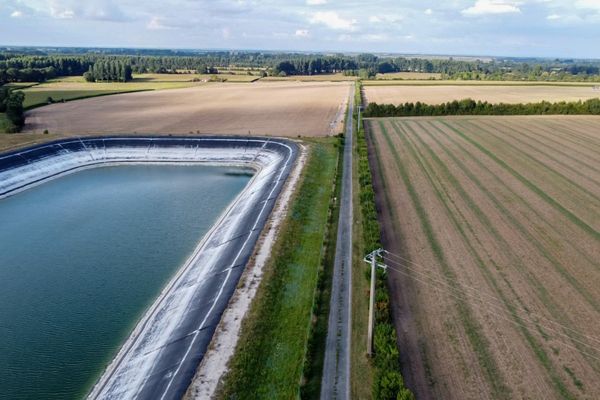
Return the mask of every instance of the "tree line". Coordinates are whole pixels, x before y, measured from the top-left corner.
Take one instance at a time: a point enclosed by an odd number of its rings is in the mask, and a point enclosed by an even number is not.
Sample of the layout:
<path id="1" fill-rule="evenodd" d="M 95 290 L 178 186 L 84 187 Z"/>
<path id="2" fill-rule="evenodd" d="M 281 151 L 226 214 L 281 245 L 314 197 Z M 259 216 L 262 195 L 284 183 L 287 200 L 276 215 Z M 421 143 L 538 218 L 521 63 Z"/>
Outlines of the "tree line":
<path id="1" fill-rule="evenodd" d="M 12 126 L 7 130 L 10 132 L 18 132 L 23 126 L 25 122 L 23 103 L 25 97 L 22 91 L 15 91 L 5 86 L 0 86 L 0 113 L 5 113 L 6 117 Z"/>
<path id="2" fill-rule="evenodd" d="M 131 65 L 122 60 L 99 60 L 89 67 L 88 71 L 83 74 L 84 79 L 89 82 L 106 81 L 110 81 L 127 82 L 133 79 Z"/>
<path id="3" fill-rule="evenodd" d="M 583 101 L 569 102 L 558 102 L 554 103 L 545 101 L 535 103 L 517 104 L 497 103 L 493 104 L 486 101 L 475 101 L 471 99 L 457 100 L 440 104 L 431 105 L 419 102 L 414 103 L 408 102 L 400 105 L 369 103 L 364 112 L 365 117 L 394 117 L 417 116 L 438 116 L 461 115 L 560 115 L 564 114 L 577 115 L 600 115 L 600 98 Z"/>
<path id="4" fill-rule="evenodd" d="M 439 73 L 446 79 L 491 80 L 541 80 L 600 81 L 600 62 L 580 60 L 502 59 L 471 59 L 394 57 L 369 54 L 350 55 L 229 51 L 205 52 L 158 50 L 113 49 L 49 49 L 45 53 L 31 49 L 19 49 L 20 52 L 0 50 L 0 81 L 17 82 L 40 82 L 58 76 L 81 76 L 97 63 L 116 63 L 128 65 L 134 73 L 177 73 L 181 71 L 216 74 L 220 68 L 259 69 L 273 75 L 308 75 L 342 73 L 369 78 L 379 73 L 410 72 Z"/>

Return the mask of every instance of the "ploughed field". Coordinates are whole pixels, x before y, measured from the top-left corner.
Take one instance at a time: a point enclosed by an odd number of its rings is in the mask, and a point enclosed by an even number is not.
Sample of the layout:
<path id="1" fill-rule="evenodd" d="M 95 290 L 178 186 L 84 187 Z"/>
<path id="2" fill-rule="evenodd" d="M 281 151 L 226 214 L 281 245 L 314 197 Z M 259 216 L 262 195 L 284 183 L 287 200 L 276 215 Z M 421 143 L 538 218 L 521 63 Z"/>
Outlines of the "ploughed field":
<path id="1" fill-rule="evenodd" d="M 585 100 L 600 97 L 600 91 L 595 89 L 593 84 L 583 85 L 528 85 L 507 84 L 501 85 L 491 83 L 487 85 L 479 84 L 449 84 L 445 85 L 440 82 L 434 82 L 428 85 L 421 84 L 413 85 L 365 85 L 363 89 L 368 102 L 382 104 L 397 104 L 409 102 L 419 102 L 429 104 L 438 104 L 455 100 L 461 100 L 467 98 L 495 103 L 528 103 L 546 101 L 552 102 Z"/>
<path id="2" fill-rule="evenodd" d="M 99 97 L 65 103 L 48 105 L 28 112 L 25 131 L 39 133 L 47 130 L 51 133 L 74 134 L 129 133 L 163 133 L 183 134 L 194 133 L 260 135 L 294 136 L 324 136 L 341 132 L 346 100 L 351 86 L 346 82 L 257 82 L 253 83 L 215 83 L 180 89 L 131 93 Z"/>
<path id="3" fill-rule="evenodd" d="M 493 398 L 507 399 L 518 398 L 552 399 L 567 398 L 600 399 L 600 215 L 600 117 L 460 117 L 444 118 L 373 119 L 368 121 L 369 135 L 375 155 L 375 182 L 384 230 L 384 246 L 394 254 L 387 258 L 393 292 L 394 315 L 400 334 L 400 349 L 406 381 L 420 398 L 468 399 Z"/>

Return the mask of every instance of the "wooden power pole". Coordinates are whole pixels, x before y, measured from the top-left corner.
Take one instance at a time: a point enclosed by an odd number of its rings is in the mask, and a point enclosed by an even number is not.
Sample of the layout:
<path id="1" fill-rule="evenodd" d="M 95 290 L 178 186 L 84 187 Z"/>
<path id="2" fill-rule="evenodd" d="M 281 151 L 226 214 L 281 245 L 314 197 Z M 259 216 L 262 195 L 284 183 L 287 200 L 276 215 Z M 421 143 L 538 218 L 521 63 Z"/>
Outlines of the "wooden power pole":
<path id="1" fill-rule="evenodd" d="M 378 266 L 385 269 L 387 267 L 383 264 L 377 264 L 377 258 L 384 249 L 377 249 L 365 257 L 365 261 L 370 263 L 371 267 L 370 295 L 369 308 L 368 326 L 367 341 L 367 353 L 369 357 L 372 356 L 373 350 L 372 348 L 373 346 L 374 317 L 375 293 L 376 281 L 376 269 Z"/>

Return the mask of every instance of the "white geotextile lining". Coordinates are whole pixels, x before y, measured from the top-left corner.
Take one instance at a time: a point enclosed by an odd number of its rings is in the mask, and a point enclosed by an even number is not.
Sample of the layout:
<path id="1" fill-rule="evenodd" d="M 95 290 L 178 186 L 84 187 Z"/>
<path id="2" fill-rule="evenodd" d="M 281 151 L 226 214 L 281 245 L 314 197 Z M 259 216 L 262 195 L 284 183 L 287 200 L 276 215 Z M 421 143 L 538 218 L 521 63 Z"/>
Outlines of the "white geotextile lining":
<path id="1" fill-rule="evenodd" d="M 219 261 L 222 251 L 232 250 L 220 245 L 231 240 L 236 233 L 236 227 L 244 216 L 261 208 L 259 203 L 263 189 L 283 172 L 284 152 L 276 152 L 261 148 L 246 149 L 242 147 L 203 148 L 199 147 L 169 147 L 151 146 L 147 148 L 123 146 L 119 147 L 96 148 L 73 152 L 67 150 L 22 166 L 0 172 L 0 193 L 10 191 L 10 195 L 67 174 L 95 167 L 136 163 L 161 163 L 226 165 L 251 167 L 256 173 L 247 186 L 227 208 L 212 228 L 202 239 L 190 257 L 164 289 L 139 322 L 90 394 L 89 398 L 135 398 L 137 390 L 143 387 L 144 378 L 148 375 L 160 356 L 160 349 L 172 340 L 172 335 L 185 316 L 195 296 L 214 274 L 223 273 L 226 268 Z"/>

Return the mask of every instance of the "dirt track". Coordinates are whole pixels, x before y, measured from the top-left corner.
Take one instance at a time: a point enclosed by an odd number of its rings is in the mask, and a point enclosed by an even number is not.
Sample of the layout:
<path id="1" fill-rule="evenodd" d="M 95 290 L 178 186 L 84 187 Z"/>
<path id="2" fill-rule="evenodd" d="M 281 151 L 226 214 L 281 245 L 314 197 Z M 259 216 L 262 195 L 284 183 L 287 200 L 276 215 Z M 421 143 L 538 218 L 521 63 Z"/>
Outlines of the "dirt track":
<path id="1" fill-rule="evenodd" d="M 428 104 L 435 104 L 468 98 L 475 100 L 487 101 L 491 103 L 518 103 L 539 102 L 545 100 L 550 102 L 583 100 L 600 97 L 600 91 L 596 91 L 590 86 L 584 87 L 554 86 L 517 86 L 513 85 L 501 86 L 487 86 L 475 85 L 469 86 L 436 84 L 428 86 L 423 85 L 371 86 L 364 86 L 364 91 L 368 102 L 375 102 L 381 104 L 396 104 L 419 101 Z"/>
<path id="2" fill-rule="evenodd" d="M 291 136 L 324 136 L 341 132 L 344 106 L 350 83 L 259 82 L 251 84 L 212 84 L 192 88 L 123 94 L 50 105 L 28 112 L 25 132 L 42 132 L 47 129 L 52 133 L 71 134 L 110 133 L 161 133 L 186 134 L 192 132 L 219 134 L 241 134 Z"/>
<path id="3" fill-rule="evenodd" d="M 388 258 L 395 316 L 407 383 L 420 398 L 467 399 L 494 398 L 600 398 L 600 327 L 600 157 L 600 117 L 466 117 L 462 118 L 414 118 L 369 120 L 370 138 L 375 145 L 372 160 L 382 173 L 375 181 L 384 229 L 384 245 L 398 256 Z"/>

